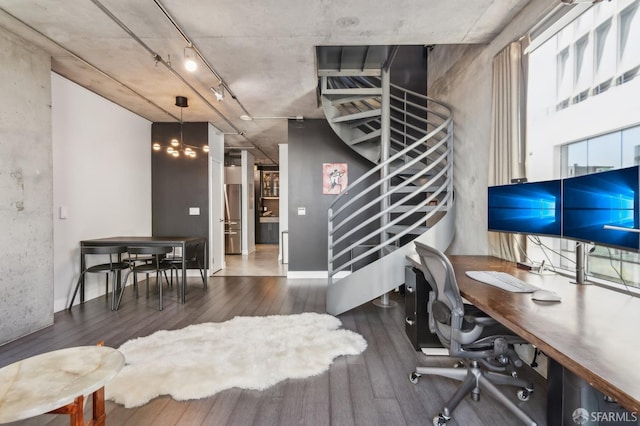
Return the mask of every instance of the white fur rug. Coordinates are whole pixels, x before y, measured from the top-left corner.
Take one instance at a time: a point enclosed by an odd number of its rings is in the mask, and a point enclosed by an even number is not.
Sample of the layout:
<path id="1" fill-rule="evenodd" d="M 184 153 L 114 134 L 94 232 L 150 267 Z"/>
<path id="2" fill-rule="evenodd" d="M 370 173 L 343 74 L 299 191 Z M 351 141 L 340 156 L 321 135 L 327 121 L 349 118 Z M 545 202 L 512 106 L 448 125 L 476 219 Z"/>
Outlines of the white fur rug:
<path id="1" fill-rule="evenodd" d="M 343 355 L 355 355 L 363 352 L 367 346 L 365 339 L 357 333 L 339 328 L 342 324 L 338 318 L 326 314 L 304 313 L 296 315 L 283 315 L 260 317 L 238 317 L 222 323 L 207 323 L 192 325 L 179 330 L 164 330 L 126 342 L 119 349 L 125 356 L 125 365 L 118 375 L 105 387 L 106 398 L 121 404 L 128 408 L 142 405 L 159 395 L 169 395 L 178 400 L 196 399 L 210 396 L 220 391 L 234 387 L 247 389 L 262 390 L 288 378 L 305 378 L 320 374 L 328 369 L 334 358 Z"/>

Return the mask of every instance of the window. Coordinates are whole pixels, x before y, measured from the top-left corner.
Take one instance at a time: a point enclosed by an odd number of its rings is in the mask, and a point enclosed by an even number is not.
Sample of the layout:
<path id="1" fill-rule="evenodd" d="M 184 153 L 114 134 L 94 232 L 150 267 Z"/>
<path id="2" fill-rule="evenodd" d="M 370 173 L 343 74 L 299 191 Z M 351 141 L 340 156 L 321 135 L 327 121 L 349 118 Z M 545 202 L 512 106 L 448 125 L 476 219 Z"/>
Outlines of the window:
<path id="1" fill-rule="evenodd" d="M 595 137 L 584 141 L 580 141 L 561 146 L 562 177 L 571 177 L 640 164 L 640 126 L 635 126 L 630 128 Z M 628 284 L 640 288 L 640 254 L 606 247 L 595 246 L 588 256 L 587 273 L 592 276 L 609 281 Z M 569 241 L 562 241 L 557 247 L 559 251 L 559 263 L 561 267 L 570 270 L 575 258 L 575 244 Z"/>
<path id="2" fill-rule="evenodd" d="M 557 84 L 557 97 L 559 102 L 561 102 L 570 96 L 572 86 L 571 69 L 569 65 L 569 50 L 570 49 L 566 48 L 558 54 L 557 65 L 558 69 Z"/>
<path id="3" fill-rule="evenodd" d="M 582 175 L 640 164 L 640 78 L 635 78 L 640 72 L 640 0 L 613 0 L 596 4 L 529 53 L 527 117 L 527 176 L 530 181 L 541 181 Z M 640 254 L 601 246 L 589 246 L 586 266 L 588 276 L 615 285 L 624 284 L 640 288 Z M 541 237 L 531 240 L 527 247 L 527 254 L 534 262 L 544 260 L 569 273 L 575 273 L 575 241 L 568 239 Z M 548 84 L 555 80 L 555 85 Z"/>
<path id="4" fill-rule="evenodd" d="M 640 164 L 640 125 L 632 128 L 626 129 L 621 132 L 622 167 L 627 167 Z"/>
<path id="5" fill-rule="evenodd" d="M 615 72 L 615 38 L 610 35 L 611 31 L 611 21 L 607 20 L 596 29 L 595 34 L 595 55 L 594 59 L 595 75 L 594 83 L 596 87 L 600 86 L 594 94 L 598 94 L 604 91 L 610 86 L 605 83 L 610 81 Z"/>
<path id="6" fill-rule="evenodd" d="M 638 3 L 635 3 L 625 9 L 620 13 L 619 20 L 619 74 L 623 74 L 631 70 L 639 65 L 640 51 L 640 21 L 637 16 Z"/>
<path id="7" fill-rule="evenodd" d="M 593 77 L 592 73 L 593 69 L 593 63 L 589 41 L 589 36 L 585 35 L 575 43 L 575 61 L 574 104 L 583 100 L 586 99 L 580 95 L 591 88 Z"/>
<path id="8" fill-rule="evenodd" d="M 605 92 L 612 86 L 626 83 L 640 73 L 640 13 L 638 13 L 638 1 L 613 0 L 609 2 L 602 2 L 587 10 L 555 35 L 546 43 L 556 43 L 556 83 L 557 93 L 555 102 L 557 111 L 563 109 L 570 105 L 584 101 L 587 97 Z"/>

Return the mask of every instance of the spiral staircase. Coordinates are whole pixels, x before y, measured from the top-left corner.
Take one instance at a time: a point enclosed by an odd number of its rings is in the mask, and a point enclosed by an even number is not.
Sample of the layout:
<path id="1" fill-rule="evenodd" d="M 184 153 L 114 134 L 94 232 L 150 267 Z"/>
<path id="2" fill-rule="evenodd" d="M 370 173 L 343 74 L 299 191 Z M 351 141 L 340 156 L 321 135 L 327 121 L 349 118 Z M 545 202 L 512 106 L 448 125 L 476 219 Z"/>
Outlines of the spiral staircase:
<path id="1" fill-rule="evenodd" d="M 328 269 L 327 312 L 336 315 L 386 294 L 404 283 L 405 256 L 415 253 L 412 241 L 418 240 L 444 251 L 452 241 L 454 233 L 453 156 L 453 124 L 450 109 L 440 102 L 390 83 L 388 62 L 377 69 L 368 68 L 319 71 L 320 98 L 327 119 L 337 135 L 355 151 L 372 163 L 372 169 L 346 186 L 330 206 L 328 214 Z"/>

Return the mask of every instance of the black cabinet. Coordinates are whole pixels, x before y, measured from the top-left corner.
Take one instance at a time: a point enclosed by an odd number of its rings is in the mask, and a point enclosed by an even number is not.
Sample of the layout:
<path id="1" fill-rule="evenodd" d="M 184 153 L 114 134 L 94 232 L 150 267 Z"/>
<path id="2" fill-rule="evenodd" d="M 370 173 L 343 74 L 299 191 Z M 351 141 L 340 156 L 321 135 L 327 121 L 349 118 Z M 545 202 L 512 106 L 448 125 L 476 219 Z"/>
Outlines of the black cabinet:
<path id="1" fill-rule="evenodd" d="M 559 426 L 575 424 L 587 424 L 591 426 L 613 426 L 638 425 L 638 414 L 627 410 L 591 386 L 588 382 L 574 374 L 552 358 L 548 358 L 547 383 L 547 426 Z"/>
<path id="2" fill-rule="evenodd" d="M 279 244 L 279 222 L 268 222 L 266 223 L 260 222 L 258 228 L 258 232 L 256 236 L 256 242 L 264 244 Z"/>
<path id="3" fill-rule="evenodd" d="M 423 273 L 418 269 L 408 264 L 405 268 L 405 331 L 414 349 L 418 351 L 424 348 L 442 347 L 442 346 L 437 336 L 429 331 L 429 321 L 427 308 L 429 295 L 431 290 L 431 286 L 426 280 Z"/>

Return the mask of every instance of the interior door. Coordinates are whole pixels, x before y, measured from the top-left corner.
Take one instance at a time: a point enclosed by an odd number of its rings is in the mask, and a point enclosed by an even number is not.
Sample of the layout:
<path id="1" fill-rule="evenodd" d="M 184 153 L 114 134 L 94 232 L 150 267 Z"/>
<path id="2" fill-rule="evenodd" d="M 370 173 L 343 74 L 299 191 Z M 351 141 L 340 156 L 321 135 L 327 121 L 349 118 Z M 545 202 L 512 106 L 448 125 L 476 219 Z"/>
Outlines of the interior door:
<path id="1" fill-rule="evenodd" d="M 211 237 L 210 252 L 211 259 L 210 262 L 210 274 L 220 270 L 224 267 L 224 195 L 223 191 L 224 179 L 224 166 L 222 162 L 217 159 L 211 158 L 211 216 L 210 220 L 212 233 Z"/>

